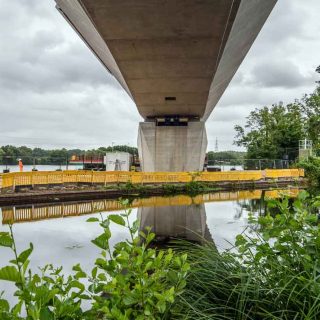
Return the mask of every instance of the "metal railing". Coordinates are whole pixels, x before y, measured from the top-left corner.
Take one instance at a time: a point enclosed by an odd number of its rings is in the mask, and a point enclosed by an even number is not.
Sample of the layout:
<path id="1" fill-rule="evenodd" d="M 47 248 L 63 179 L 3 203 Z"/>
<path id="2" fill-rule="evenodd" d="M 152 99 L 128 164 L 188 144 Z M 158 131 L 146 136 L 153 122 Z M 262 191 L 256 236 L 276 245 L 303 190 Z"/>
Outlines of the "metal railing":
<path id="1" fill-rule="evenodd" d="M 187 183 L 193 181 L 209 182 L 238 181 L 255 181 L 264 179 L 295 178 L 303 177 L 305 172 L 301 169 L 289 169 L 277 170 L 268 169 L 256 171 L 236 171 L 214 172 L 196 172 L 192 173 L 188 172 L 138 172 L 116 171 L 111 172 L 91 171 L 51 171 L 19 172 L 0 174 L 0 188 L 14 188 L 18 186 L 56 185 L 61 184 L 75 184 L 79 183 L 92 185 L 95 184 L 102 184 L 102 185 L 123 183 L 142 184 L 173 183 Z"/>

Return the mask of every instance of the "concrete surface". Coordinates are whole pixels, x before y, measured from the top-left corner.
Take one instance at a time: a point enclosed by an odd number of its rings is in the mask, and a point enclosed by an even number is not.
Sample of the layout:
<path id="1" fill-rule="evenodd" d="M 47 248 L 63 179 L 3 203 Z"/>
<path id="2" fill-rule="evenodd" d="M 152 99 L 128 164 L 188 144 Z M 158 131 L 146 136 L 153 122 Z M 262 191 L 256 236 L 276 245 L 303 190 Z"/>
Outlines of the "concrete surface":
<path id="1" fill-rule="evenodd" d="M 141 166 L 142 171 L 148 172 L 163 171 L 202 171 L 204 162 L 207 145 L 207 139 L 205 126 L 204 122 L 189 122 L 188 126 L 176 126 L 162 127 L 156 126 L 155 122 L 143 122 L 139 124 L 138 143 L 138 147 Z"/>
<path id="2" fill-rule="evenodd" d="M 165 115 L 185 115 L 207 119 L 223 93 L 251 46 L 275 4 L 276 0 L 125 0 L 118 1 L 110 0 L 56 0 L 59 10 L 101 61 L 134 100 L 140 113 L 143 118 Z M 176 100 L 167 101 L 164 97 L 175 97 Z"/>

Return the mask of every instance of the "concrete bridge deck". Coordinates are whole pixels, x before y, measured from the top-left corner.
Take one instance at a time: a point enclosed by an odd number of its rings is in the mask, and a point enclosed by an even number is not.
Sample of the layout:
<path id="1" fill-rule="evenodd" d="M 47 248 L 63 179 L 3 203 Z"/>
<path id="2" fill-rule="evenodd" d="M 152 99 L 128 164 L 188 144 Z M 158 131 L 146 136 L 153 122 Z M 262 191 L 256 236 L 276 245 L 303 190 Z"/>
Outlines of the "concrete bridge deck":
<path id="1" fill-rule="evenodd" d="M 139 125 L 138 145 L 143 171 L 198 171 L 202 169 L 207 145 L 205 122 L 223 94 L 256 38 L 277 1 L 278 0 L 133 0 L 56 0 L 57 8 L 110 73 L 114 76 L 135 103 L 140 114 L 146 120 Z"/>

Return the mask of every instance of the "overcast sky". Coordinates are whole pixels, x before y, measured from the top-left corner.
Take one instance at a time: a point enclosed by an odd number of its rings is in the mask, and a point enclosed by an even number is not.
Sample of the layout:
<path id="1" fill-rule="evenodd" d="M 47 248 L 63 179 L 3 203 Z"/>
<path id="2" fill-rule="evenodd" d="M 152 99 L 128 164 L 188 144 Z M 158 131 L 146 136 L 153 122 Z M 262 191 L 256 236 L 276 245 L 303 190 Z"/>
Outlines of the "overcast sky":
<path id="1" fill-rule="evenodd" d="M 134 104 L 113 77 L 109 75 L 85 45 L 56 10 L 54 0 L 0 0 L 0 144 L 27 145 L 31 147 L 62 148 L 90 148 L 109 145 L 113 142 L 120 144 L 136 145 L 138 124 L 141 119 Z M 233 144 L 234 124 L 244 124 L 245 118 L 254 108 L 282 101 L 286 103 L 313 91 L 318 77 L 314 70 L 320 63 L 320 0 L 279 0 L 277 5 L 232 82 L 211 115 L 207 123 L 209 150 L 214 148 L 216 137 L 219 143 L 219 150 L 238 149 Z"/>

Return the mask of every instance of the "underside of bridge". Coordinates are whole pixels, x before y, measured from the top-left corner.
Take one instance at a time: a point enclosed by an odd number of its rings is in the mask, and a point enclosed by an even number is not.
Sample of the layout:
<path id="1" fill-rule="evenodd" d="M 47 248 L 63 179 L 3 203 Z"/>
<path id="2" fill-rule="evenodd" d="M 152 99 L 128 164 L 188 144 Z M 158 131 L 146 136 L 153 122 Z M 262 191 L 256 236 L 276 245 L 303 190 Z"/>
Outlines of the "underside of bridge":
<path id="1" fill-rule="evenodd" d="M 204 122 L 210 115 L 250 48 L 274 6 L 277 0 L 90 0 L 56 0 L 58 9 L 68 21 L 101 62 L 118 81 L 133 100 L 144 120 L 139 127 L 138 145 L 143 171 L 187 171 L 202 170 L 207 141 Z"/>

